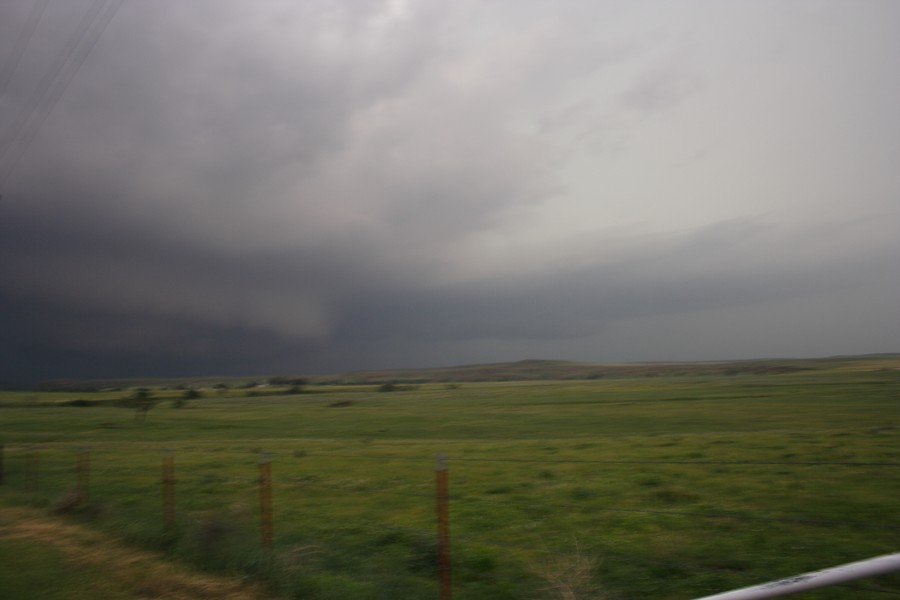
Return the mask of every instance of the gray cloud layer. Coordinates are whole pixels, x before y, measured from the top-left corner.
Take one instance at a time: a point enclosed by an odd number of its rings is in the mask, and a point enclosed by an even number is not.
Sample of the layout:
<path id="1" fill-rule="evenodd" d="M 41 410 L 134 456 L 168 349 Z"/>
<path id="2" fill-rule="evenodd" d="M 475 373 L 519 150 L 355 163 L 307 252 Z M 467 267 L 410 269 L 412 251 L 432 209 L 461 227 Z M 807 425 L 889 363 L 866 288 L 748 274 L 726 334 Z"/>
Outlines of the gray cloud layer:
<path id="1" fill-rule="evenodd" d="M 847 18 L 840 2 L 786 8 L 779 3 L 688 3 L 703 14 L 697 25 L 664 3 L 292 2 L 209 2 L 125 3 L 4 187 L 0 213 L 0 377 L 328 370 L 546 356 L 595 360 L 739 357 L 795 352 L 810 354 L 887 350 L 900 331 L 893 304 L 900 296 L 894 261 L 900 255 L 897 169 L 888 169 L 900 123 L 889 100 L 900 100 L 900 80 L 882 54 L 899 50 L 882 23 L 900 13 L 887 2 L 861 2 L 845 32 L 828 30 Z M 2 128 L 12 123 L 88 2 L 49 6 L 2 101 Z M 856 78 L 791 122 L 792 97 L 779 104 L 727 104 L 750 81 L 771 98 L 787 85 L 780 70 L 789 60 L 824 69 L 823 86 L 840 73 Z M 811 64 L 805 50 L 841 34 L 865 45 L 843 65 Z M 0 39 L 10 39 L 25 20 L 29 4 L 15 1 L 2 8 Z M 853 197 L 829 183 L 843 168 L 852 179 Z M 806 25 L 793 30 L 756 35 L 778 19 Z M 797 331 L 786 331 L 783 320 L 800 306 L 817 319 L 796 318 Z M 851 156 L 821 145 L 821 138 L 863 149 Z M 850 333 L 840 323 L 860 311 L 868 313 Z M 821 90 L 796 89 L 805 102 Z M 767 180 L 746 186 L 748 173 Z M 772 127 L 786 138 L 760 135 Z M 745 331 L 752 344 L 733 343 Z"/>

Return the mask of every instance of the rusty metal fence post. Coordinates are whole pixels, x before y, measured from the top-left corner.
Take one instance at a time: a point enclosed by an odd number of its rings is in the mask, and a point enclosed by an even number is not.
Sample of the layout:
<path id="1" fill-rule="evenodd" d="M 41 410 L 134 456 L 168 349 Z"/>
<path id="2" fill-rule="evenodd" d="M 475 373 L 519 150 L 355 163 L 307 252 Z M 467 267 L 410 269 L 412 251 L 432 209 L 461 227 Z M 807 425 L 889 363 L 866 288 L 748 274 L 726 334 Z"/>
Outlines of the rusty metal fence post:
<path id="1" fill-rule="evenodd" d="M 447 461 L 445 453 L 439 453 L 436 458 L 436 491 L 438 526 L 438 553 L 440 585 L 440 600 L 450 600 L 452 592 L 451 583 L 449 514 L 448 474 Z"/>
<path id="2" fill-rule="evenodd" d="M 261 541 L 262 548 L 266 551 L 271 551 L 273 542 L 272 496 L 271 479 L 271 455 L 267 452 L 261 452 L 259 460 L 260 507 Z"/>
<path id="3" fill-rule="evenodd" d="M 87 506 L 89 501 L 90 456 L 90 447 L 84 447 L 78 451 L 76 459 L 76 494 L 79 507 L 83 508 Z"/>
<path id="4" fill-rule="evenodd" d="M 172 450 L 168 449 L 163 452 L 162 461 L 162 482 L 163 516 L 164 526 L 169 529 L 173 528 L 175 524 L 175 510 L 174 487 L 175 482 L 174 469 L 174 455 Z"/>

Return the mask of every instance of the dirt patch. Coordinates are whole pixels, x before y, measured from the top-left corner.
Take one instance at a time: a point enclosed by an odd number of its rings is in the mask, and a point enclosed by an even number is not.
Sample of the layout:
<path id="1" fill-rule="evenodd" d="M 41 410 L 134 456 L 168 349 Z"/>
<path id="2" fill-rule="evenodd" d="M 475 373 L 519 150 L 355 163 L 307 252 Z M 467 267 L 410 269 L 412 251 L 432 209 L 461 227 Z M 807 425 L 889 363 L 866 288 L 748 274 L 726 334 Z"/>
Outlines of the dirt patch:
<path id="1" fill-rule="evenodd" d="M 30 539 L 51 545 L 63 554 L 72 564 L 98 567 L 127 589 L 133 590 L 136 598 L 146 599 L 195 600 L 219 599 L 226 600 L 271 600 L 276 597 L 268 594 L 259 586 L 224 577 L 220 577 L 192 572 L 183 566 L 165 561 L 161 555 L 133 548 L 101 532 L 51 516 L 35 509 L 0 507 L 0 538 Z"/>

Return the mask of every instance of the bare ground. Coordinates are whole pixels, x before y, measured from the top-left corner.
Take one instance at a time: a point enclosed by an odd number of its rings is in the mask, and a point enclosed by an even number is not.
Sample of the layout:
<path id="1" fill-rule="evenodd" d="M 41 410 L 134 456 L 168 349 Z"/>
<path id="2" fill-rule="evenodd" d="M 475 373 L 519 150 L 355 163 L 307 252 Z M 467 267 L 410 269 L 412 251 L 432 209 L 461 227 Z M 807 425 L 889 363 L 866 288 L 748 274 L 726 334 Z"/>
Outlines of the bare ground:
<path id="1" fill-rule="evenodd" d="M 199 600 L 217 599 L 226 600 L 271 600 L 275 597 L 265 592 L 260 586 L 229 578 L 193 572 L 181 565 L 165 561 L 160 554 L 133 548 L 105 534 L 34 509 L 18 507 L 0 507 L 0 538 L 38 541 L 52 546 L 74 565 L 100 569 L 115 581 L 97 582 L 99 592 L 112 583 L 131 591 L 136 599 Z M 78 590 L 83 595 L 90 590 Z"/>

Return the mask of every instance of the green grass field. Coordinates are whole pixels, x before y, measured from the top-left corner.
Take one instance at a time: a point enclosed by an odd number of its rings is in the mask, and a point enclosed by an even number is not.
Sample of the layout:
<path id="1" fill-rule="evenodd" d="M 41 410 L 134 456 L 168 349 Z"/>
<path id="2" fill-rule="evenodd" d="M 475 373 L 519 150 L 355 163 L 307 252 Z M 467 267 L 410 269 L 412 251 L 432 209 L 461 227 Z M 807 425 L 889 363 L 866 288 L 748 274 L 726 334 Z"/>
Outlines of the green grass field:
<path id="1" fill-rule="evenodd" d="M 72 399 L 113 400 L 124 392 L 0 392 L 0 441 L 6 445 L 2 503 L 61 507 L 75 486 L 74 464 L 79 448 L 91 447 L 90 504 L 69 514 L 141 546 L 164 550 L 172 559 L 269 583 L 278 594 L 299 599 L 437 598 L 434 475 L 435 454 L 447 453 L 449 465 L 454 598 L 464 599 L 601 598 L 683 600 L 899 550 L 900 442 L 900 372 L 896 360 L 809 363 L 809 370 L 781 374 L 695 375 L 524 382 L 467 382 L 458 387 L 427 383 L 414 390 L 382 393 L 374 386 L 311 386 L 304 395 L 244 397 L 241 391 L 212 392 L 180 409 L 162 401 L 141 424 L 128 409 L 111 405 L 63 406 Z M 261 552 L 259 540 L 258 452 L 272 453 L 276 547 L 271 555 Z M 900 577 L 887 576 L 796 597 L 877 599 L 900 594 Z M 161 456 L 166 448 L 175 455 L 177 527 L 167 531 L 162 523 Z M 26 469 L 28 452 L 39 453 L 37 486 L 29 487 Z"/>

